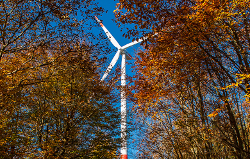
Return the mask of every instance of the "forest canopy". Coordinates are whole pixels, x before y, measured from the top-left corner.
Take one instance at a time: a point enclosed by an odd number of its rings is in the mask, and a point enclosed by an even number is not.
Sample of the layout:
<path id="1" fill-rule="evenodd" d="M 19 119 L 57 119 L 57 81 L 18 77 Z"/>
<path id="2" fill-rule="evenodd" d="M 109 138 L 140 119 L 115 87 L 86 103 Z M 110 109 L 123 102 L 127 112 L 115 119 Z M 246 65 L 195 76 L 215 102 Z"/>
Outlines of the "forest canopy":
<path id="1" fill-rule="evenodd" d="M 137 36 L 141 34 L 152 35 L 156 33 L 159 34 L 148 40 L 146 49 L 138 52 L 135 69 L 136 74 L 133 79 L 134 84 L 131 88 L 131 98 L 135 100 L 134 109 L 137 117 L 141 119 L 137 124 L 141 131 L 141 135 L 138 145 L 140 151 L 139 156 L 149 158 L 246 158 L 250 155 L 249 134 L 249 75 L 250 71 L 249 62 L 250 43 L 249 28 L 250 13 L 248 0 L 178 0 L 120 0 L 115 13 L 119 24 L 132 24 L 136 26 L 127 32 L 126 37 Z"/>
<path id="2" fill-rule="evenodd" d="M 115 158 L 119 144 L 119 137 L 117 133 L 119 118 L 115 107 L 116 99 L 112 92 L 111 86 L 105 86 L 99 82 L 100 76 L 100 69 L 98 65 L 102 64 L 101 56 L 95 56 L 105 49 L 101 45 L 94 45 L 85 39 L 96 38 L 87 31 L 92 26 L 84 25 L 93 21 L 93 16 L 101 13 L 105 10 L 91 0 L 5 0 L 0 2 L 0 120 L 0 150 L 1 158 Z"/>
<path id="3" fill-rule="evenodd" d="M 148 37 L 143 49 L 137 51 L 134 68 L 135 74 L 131 80 L 131 85 L 127 90 L 127 95 L 133 102 L 134 123 L 140 134 L 135 140 L 138 147 L 138 158 L 247 158 L 250 154 L 250 105 L 249 101 L 250 93 L 249 87 L 250 69 L 249 61 L 250 43 L 250 4 L 249 0 L 118 0 L 117 7 L 115 11 L 117 26 L 125 26 L 131 23 L 135 28 L 129 28 L 125 36 L 137 38 L 142 35 Z M 101 73 L 100 67 L 104 62 L 102 52 L 107 53 L 108 48 L 102 43 L 95 45 L 90 41 L 101 38 L 91 34 L 90 28 L 98 23 L 93 23 L 94 17 L 105 11 L 93 0 L 5 0 L 0 2 L 0 153 L 2 158 L 115 158 L 119 149 L 119 115 L 116 108 L 117 99 L 115 87 L 111 84 L 99 82 Z"/>

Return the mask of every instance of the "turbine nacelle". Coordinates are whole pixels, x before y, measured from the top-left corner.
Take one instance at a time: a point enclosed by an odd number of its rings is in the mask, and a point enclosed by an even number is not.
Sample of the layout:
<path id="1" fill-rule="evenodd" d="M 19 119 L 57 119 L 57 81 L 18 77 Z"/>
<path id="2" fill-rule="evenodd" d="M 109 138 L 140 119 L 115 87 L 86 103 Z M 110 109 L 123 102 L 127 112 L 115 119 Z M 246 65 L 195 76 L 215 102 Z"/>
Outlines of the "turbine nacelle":
<path id="1" fill-rule="evenodd" d="M 125 54 L 126 60 L 132 60 L 132 56 L 128 53 L 128 51 L 124 49 L 125 50 L 120 49 L 120 54 Z"/>

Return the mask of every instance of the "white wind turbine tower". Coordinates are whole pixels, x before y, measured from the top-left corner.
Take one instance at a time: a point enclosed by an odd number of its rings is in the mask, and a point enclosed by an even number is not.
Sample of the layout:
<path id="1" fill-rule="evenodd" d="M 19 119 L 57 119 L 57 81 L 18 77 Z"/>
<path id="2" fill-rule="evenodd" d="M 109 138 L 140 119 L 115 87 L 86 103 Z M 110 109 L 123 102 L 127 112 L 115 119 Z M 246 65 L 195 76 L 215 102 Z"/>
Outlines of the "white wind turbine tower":
<path id="1" fill-rule="evenodd" d="M 127 142 L 126 137 L 127 139 L 126 130 L 126 122 L 127 118 L 126 113 L 126 97 L 125 93 L 126 79 L 125 60 L 125 59 L 130 60 L 133 58 L 128 54 L 129 53 L 125 50 L 128 48 L 143 41 L 144 40 L 148 38 L 142 38 L 136 41 L 134 41 L 125 45 L 121 47 L 119 44 L 111 34 L 97 17 L 95 15 L 95 17 L 97 21 L 101 26 L 109 39 L 111 42 L 118 50 L 112 60 L 102 78 L 101 81 L 103 81 L 107 76 L 113 67 L 116 63 L 120 55 L 122 56 L 121 69 L 121 87 L 122 85 L 121 92 L 121 142 L 122 140 L 121 147 L 121 159 L 127 159 Z"/>

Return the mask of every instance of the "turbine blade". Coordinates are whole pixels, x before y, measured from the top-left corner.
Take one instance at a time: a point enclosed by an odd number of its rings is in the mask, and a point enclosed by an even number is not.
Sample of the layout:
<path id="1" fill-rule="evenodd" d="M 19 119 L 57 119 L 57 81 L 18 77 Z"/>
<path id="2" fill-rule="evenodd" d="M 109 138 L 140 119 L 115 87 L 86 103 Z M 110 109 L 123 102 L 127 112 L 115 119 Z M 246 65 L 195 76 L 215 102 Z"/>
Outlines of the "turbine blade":
<path id="1" fill-rule="evenodd" d="M 139 43 L 147 39 L 149 37 L 143 37 L 137 40 L 127 44 L 121 47 L 121 49 L 127 49 L 127 48 Z M 156 33 L 152 36 L 158 35 L 158 33 Z"/>
<path id="2" fill-rule="evenodd" d="M 142 37 L 144 38 L 141 38 L 137 40 L 127 44 L 121 47 L 121 49 L 127 49 L 127 48 L 139 43 L 147 39 L 147 37 Z"/>
<path id="3" fill-rule="evenodd" d="M 105 79 L 113 67 L 116 63 L 119 58 L 120 52 L 120 51 L 119 49 L 113 58 L 107 69 L 104 74 L 101 80 L 102 81 Z"/>
<path id="4" fill-rule="evenodd" d="M 98 23 L 99 23 L 106 34 L 108 38 L 111 42 L 116 48 L 120 49 L 121 47 L 114 37 L 112 35 L 103 24 L 99 19 L 95 16 L 96 19 Z"/>

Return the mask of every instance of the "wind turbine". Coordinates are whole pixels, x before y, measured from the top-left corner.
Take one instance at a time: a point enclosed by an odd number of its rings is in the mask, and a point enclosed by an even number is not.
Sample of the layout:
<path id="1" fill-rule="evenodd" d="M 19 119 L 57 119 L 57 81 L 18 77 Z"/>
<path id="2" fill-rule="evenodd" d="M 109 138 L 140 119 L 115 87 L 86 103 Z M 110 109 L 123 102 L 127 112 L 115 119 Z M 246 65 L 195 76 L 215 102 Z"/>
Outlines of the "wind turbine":
<path id="1" fill-rule="evenodd" d="M 126 137 L 127 139 L 126 128 L 126 122 L 127 118 L 126 111 L 126 96 L 125 94 L 126 78 L 125 59 L 130 60 L 132 59 L 131 55 L 126 51 L 126 49 L 132 46 L 141 42 L 148 38 L 142 38 L 127 44 L 121 47 L 114 37 L 111 34 L 99 19 L 95 16 L 95 17 L 97 21 L 100 25 L 106 34 L 108 38 L 111 42 L 118 50 L 113 58 L 106 71 L 101 79 L 102 82 L 107 76 L 111 70 L 118 60 L 120 55 L 122 56 L 121 69 L 121 113 L 121 142 L 122 140 L 121 147 L 121 159 L 127 159 L 127 142 Z"/>

